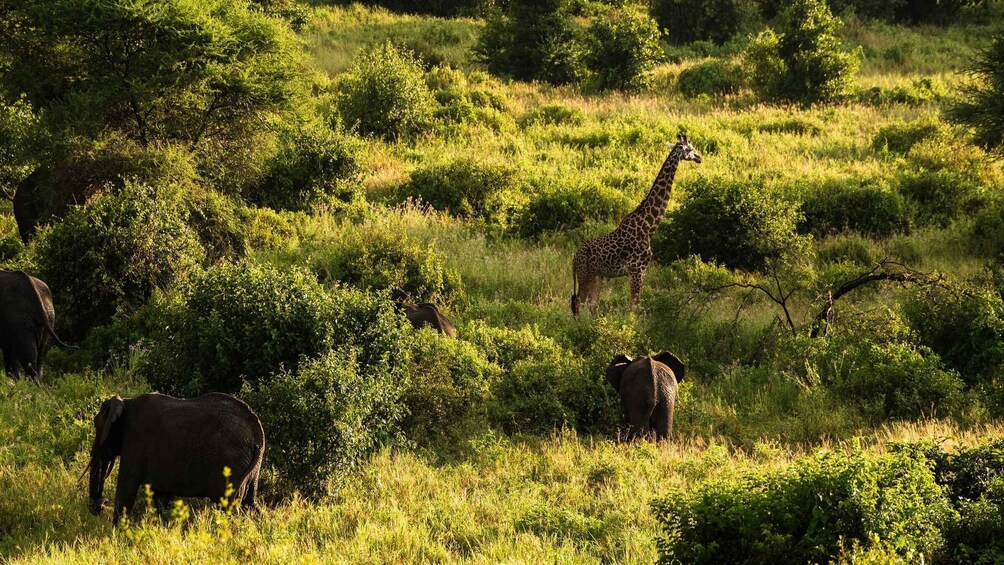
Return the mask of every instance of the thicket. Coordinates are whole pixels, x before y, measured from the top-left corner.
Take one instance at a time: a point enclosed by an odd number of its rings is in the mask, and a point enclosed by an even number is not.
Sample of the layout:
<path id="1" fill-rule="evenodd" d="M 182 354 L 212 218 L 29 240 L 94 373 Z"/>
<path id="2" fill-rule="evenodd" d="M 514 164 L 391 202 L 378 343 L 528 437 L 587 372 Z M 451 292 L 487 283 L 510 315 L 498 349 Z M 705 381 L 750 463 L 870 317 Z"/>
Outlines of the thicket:
<path id="1" fill-rule="evenodd" d="M 361 53 L 354 59 L 352 68 L 338 78 L 336 89 L 336 106 L 342 121 L 347 127 L 356 129 L 362 133 L 389 138 L 395 138 L 411 135 L 422 131 L 431 125 L 434 100 L 424 78 L 424 71 L 412 53 L 399 48 L 388 42 L 378 47 Z"/>
<path id="2" fill-rule="evenodd" d="M 799 102 L 805 104 L 835 100 L 848 93 L 859 64 L 858 52 L 845 50 L 837 33 L 843 22 L 831 13 L 823 0 L 797 0 L 781 13 L 776 29 L 768 28 L 756 36 L 747 47 L 744 56 L 751 85 L 758 95 L 765 99 Z"/>
<path id="3" fill-rule="evenodd" d="M 754 179 L 741 181 L 700 177 L 686 187 L 686 196 L 681 207 L 670 213 L 653 237 L 653 250 L 658 260 L 667 262 L 693 254 L 707 261 L 718 262 L 730 268 L 753 271 L 763 269 L 770 261 L 780 258 L 798 246 L 800 237 L 795 231 L 801 216 L 799 210 Z"/>
<path id="4" fill-rule="evenodd" d="M 839 181 L 825 182 L 811 188 L 801 198 L 802 217 L 798 223 L 800 232 L 821 236 L 848 231 L 879 237 L 885 237 L 906 231 L 910 224 L 910 211 L 903 196 L 881 179 L 862 179 L 858 181 Z"/>
<path id="5" fill-rule="evenodd" d="M 295 374 L 305 360 L 318 357 L 335 347 L 355 350 L 355 368 L 364 376 L 387 370 L 399 376 L 401 362 L 398 353 L 402 345 L 401 320 L 389 302 L 373 294 L 347 288 L 323 288 L 310 274 L 298 269 L 282 270 L 245 261 L 237 264 L 224 262 L 210 268 L 195 278 L 180 300 L 166 305 L 160 314 L 162 331 L 152 335 L 149 356 L 141 362 L 140 373 L 158 390 L 188 396 L 214 391 L 237 392 L 246 381 L 253 387 L 266 380 L 280 368 Z"/>
<path id="6" fill-rule="evenodd" d="M 648 74 L 662 55 L 662 49 L 659 42 L 661 34 L 657 24 L 642 6 L 626 3 L 613 9 L 601 11 L 587 30 L 588 43 L 584 63 L 593 75 L 592 82 L 596 89 L 634 90 L 645 86 L 649 80 Z"/>
<path id="7" fill-rule="evenodd" d="M 667 36 L 670 41 L 677 44 L 691 43 L 697 41 L 710 41 L 717 44 L 722 44 L 737 35 L 751 30 L 760 20 L 760 6 L 755 0 L 715 0 L 702 2 L 698 0 L 656 0 L 652 3 L 651 12 L 661 27 L 667 30 Z"/>
<path id="8" fill-rule="evenodd" d="M 187 224 L 182 192 L 185 188 L 174 185 L 155 186 L 129 181 L 120 189 L 99 194 L 83 206 L 73 208 L 65 219 L 45 231 L 33 249 L 39 275 L 59 297 L 60 311 L 59 323 L 78 337 L 90 329 L 108 323 L 118 313 L 140 306 L 148 300 L 156 290 L 170 288 L 197 270 L 206 255 L 196 234 Z"/>
<path id="9" fill-rule="evenodd" d="M 713 96 L 722 96 L 734 94 L 743 87 L 743 79 L 741 69 L 731 63 L 718 59 L 713 59 L 687 68 L 681 72 L 677 79 L 677 88 L 685 97 L 694 98 L 702 95 Z"/>
<path id="10" fill-rule="evenodd" d="M 884 559 L 963 563 L 990 563 L 1001 554 L 1000 535 L 1004 528 L 1001 518 L 1004 448 L 999 440 L 950 453 L 931 443 L 897 444 L 886 454 L 858 450 L 851 453 L 827 452 L 802 458 L 783 471 L 759 472 L 704 483 L 695 491 L 675 491 L 655 501 L 654 507 L 666 537 L 659 544 L 660 561 L 697 563 L 767 561 L 782 563 L 822 562 L 848 559 L 848 553 L 865 551 L 885 555 Z"/>

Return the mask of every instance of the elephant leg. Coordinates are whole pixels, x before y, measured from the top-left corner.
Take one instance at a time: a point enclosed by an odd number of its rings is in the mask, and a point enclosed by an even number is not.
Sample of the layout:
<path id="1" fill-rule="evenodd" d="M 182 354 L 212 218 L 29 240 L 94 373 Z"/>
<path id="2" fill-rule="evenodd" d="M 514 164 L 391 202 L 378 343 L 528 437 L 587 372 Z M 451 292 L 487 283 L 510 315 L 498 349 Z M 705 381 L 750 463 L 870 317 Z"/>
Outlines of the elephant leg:
<path id="1" fill-rule="evenodd" d="M 257 505 L 256 500 L 258 484 L 258 476 L 256 475 L 249 479 L 244 493 L 241 500 L 241 508 L 249 510 L 257 510 Z"/>
<path id="2" fill-rule="evenodd" d="M 673 423 L 675 403 L 672 401 L 664 401 L 655 408 L 653 415 L 653 423 L 655 431 L 656 439 L 660 441 L 665 440 L 669 440 L 671 436 Z"/>
<path id="3" fill-rule="evenodd" d="M 160 519 L 166 521 L 170 519 L 175 497 L 170 495 L 159 495 L 155 494 L 153 498 L 158 515 Z"/>
<path id="4" fill-rule="evenodd" d="M 119 526 L 123 514 L 127 514 L 134 509 L 140 486 L 139 474 L 131 471 L 133 470 L 129 467 L 123 464 L 120 468 L 115 498 L 115 506 L 113 516 L 113 523 Z"/>
<path id="5" fill-rule="evenodd" d="M 8 347 L 3 349 L 5 372 L 8 377 L 17 381 L 20 375 L 17 363 L 18 363 L 17 359 L 14 355 L 13 348 Z"/>
<path id="6" fill-rule="evenodd" d="M 655 407 L 653 402 L 640 401 L 631 403 L 626 406 L 627 421 L 629 426 L 627 436 L 628 441 L 633 441 L 639 438 L 648 438 L 651 432 L 650 423 L 653 411 Z"/>
<path id="7" fill-rule="evenodd" d="M 37 346 L 34 340 L 29 337 L 23 337 L 15 342 L 13 349 L 15 353 L 15 360 L 25 371 L 29 378 L 33 379 L 37 382 L 40 378 L 37 370 L 38 362 L 38 353 Z"/>

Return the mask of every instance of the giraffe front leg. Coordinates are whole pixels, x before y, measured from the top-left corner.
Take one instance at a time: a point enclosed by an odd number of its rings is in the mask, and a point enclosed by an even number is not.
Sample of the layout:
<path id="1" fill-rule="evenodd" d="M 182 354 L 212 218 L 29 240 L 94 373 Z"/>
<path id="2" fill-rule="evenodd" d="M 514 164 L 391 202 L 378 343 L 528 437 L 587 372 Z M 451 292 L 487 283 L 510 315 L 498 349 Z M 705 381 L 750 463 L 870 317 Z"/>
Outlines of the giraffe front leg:
<path id="1" fill-rule="evenodd" d="M 631 296 L 630 299 L 630 309 L 633 311 L 637 310 L 640 303 L 640 294 L 645 272 L 643 269 L 639 271 L 633 272 L 630 275 Z"/>

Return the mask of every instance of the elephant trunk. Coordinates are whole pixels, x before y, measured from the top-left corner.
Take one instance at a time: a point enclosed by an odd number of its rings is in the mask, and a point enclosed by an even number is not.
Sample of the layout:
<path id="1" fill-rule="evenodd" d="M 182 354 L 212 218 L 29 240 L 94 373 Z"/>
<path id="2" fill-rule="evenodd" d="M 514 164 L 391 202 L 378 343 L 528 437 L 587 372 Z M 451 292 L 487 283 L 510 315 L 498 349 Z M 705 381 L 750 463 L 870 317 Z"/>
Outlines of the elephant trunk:
<path id="1" fill-rule="evenodd" d="M 104 482 L 110 474 L 114 463 L 114 459 L 107 462 L 93 457 L 88 466 L 90 472 L 89 483 L 89 510 L 92 515 L 99 515 L 103 507 L 108 501 L 103 495 Z"/>

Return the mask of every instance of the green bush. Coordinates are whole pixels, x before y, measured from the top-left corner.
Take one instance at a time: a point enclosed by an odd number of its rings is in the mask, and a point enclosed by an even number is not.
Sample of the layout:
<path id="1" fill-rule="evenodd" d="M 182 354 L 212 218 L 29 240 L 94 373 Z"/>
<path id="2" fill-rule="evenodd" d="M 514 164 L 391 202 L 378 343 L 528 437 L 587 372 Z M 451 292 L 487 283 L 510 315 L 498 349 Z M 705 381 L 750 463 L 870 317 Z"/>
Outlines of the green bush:
<path id="1" fill-rule="evenodd" d="M 759 21 L 759 7 L 757 2 L 752 0 L 713 0 L 703 2 L 699 0 L 654 0 L 651 10 L 660 26 L 668 30 L 668 39 L 675 44 L 683 44 L 698 41 L 710 41 L 720 45 L 738 34 L 748 31 Z"/>
<path id="2" fill-rule="evenodd" d="M 582 31 L 574 20 L 572 12 L 572 0 L 509 0 L 506 12 L 497 11 L 488 18 L 475 49 L 477 57 L 485 64 L 490 72 L 497 75 L 525 81 L 540 80 L 555 84 L 577 83 L 585 74 L 583 62 L 584 49 Z"/>
<path id="3" fill-rule="evenodd" d="M 0 262 L 7 264 L 23 252 L 24 248 L 14 217 L 11 215 L 4 214 L 0 216 Z"/>
<path id="4" fill-rule="evenodd" d="M 321 282 L 346 284 L 373 291 L 387 291 L 393 300 L 409 302 L 451 303 L 464 297 L 460 276 L 455 271 L 446 267 L 446 259 L 431 246 L 423 246 L 409 237 L 404 230 L 381 227 L 373 224 L 365 224 L 356 229 L 344 232 L 338 240 L 308 247 L 310 268 L 315 272 Z"/>
<path id="5" fill-rule="evenodd" d="M 829 562 L 853 541 L 869 546 L 875 541 L 894 542 L 901 555 L 913 550 L 929 558 L 943 543 L 941 528 L 955 517 L 953 509 L 936 481 L 928 460 L 922 455 L 902 452 L 886 454 L 825 452 L 800 459 L 783 471 L 750 473 L 708 482 L 696 488 L 673 492 L 653 503 L 666 537 L 659 545 L 661 563 L 761 563 L 792 564 Z"/>
<path id="6" fill-rule="evenodd" d="M 975 212 L 985 204 L 987 187 L 1001 181 L 988 165 L 985 153 L 975 147 L 948 143 L 933 139 L 919 142 L 911 148 L 907 156 L 905 170 L 899 175 L 899 190 L 915 207 L 916 222 L 920 225 L 938 225 L 945 226 L 955 219 Z"/>
<path id="7" fill-rule="evenodd" d="M 90 329 L 107 323 L 120 311 L 140 306 L 158 289 L 168 288 L 185 278 L 199 266 L 205 255 L 196 235 L 185 223 L 185 211 L 178 187 L 170 186 L 160 189 L 129 181 L 119 191 L 100 193 L 83 206 L 73 208 L 64 220 L 43 233 L 34 250 L 40 277 L 48 283 L 60 305 L 60 324 L 78 336 Z"/>
<path id="8" fill-rule="evenodd" d="M 282 142 L 280 150 L 267 166 L 268 172 L 260 183 L 245 191 L 244 198 L 255 205 L 268 207 L 278 210 L 306 210 L 329 196 L 341 201 L 350 201 L 356 193 L 353 184 L 359 171 L 356 155 L 358 148 L 347 136 L 338 134 L 325 127 L 314 127 L 287 133 Z"/>
<path id="9" fill-rule="evenodd" d="M 970 238 L 975 249 L 980 253 L 994 257 L 999 263 L 1004 263 L 1004 202 L 996 201 L 976 214 L 971 230 Z"/>
<path id="10" fill-rule="evenodd" d="M 549 104 L 540 107 L 532 111 L 521 119 L 521 125 L 525 126 L 536 125 L 543 125 L 547 126 L 558 125 L 581 125 L 584 120 L 583 112 L 577 108 L 572 108 L 559 104 Z"/>
<path id="11" fill-rule="evenodd" d="M 875 256 L 869 241 L 856 234 L 847 234 L 828 239 L 820 242 L 817 252 L 817 259 L 822 263 L 848 263 L 865 267 L 873 266 L 879 258 Z"/>
<path id="12" fill-rule="evenodd" d="M 747 49 L 745 58 L 754 90 L 764 99 L 800 102 L 804 104 L 834 100 L 846 94 L 851 86 L 859 64 L 858 53 L 844 50 L 837 32 L 843 23 L 831 14 L 824 0 L 797 0 L 781 14 L 778 30 L 767 29 L 756 37 Z"/>
<path id="13" fill-rule="evenodd" d="M 525 184 L 518 168 L 509 165 L 489 163 L 473 160 L 458 160 L 441 164 L 425 165 L 412 173 L 410 181 L 399 189 L 400 200 L 417 199 L 435 208 L 461 218 L 478 220 L 489 226 L 505 229 L 523 205 L 525 198 Z"/>
<path id="14" fill-rule="evenodd" d="M 425 130 L 431 122 L 434 105 L 434 100 L 424 79 L 423 71 L 418 61 L 408 52 L 401 50 L 389 43 L 358 54 L 351 69 L 339 77 L 335 103 L 344 124 L 363 133 L 392 138 L 406 136 Z"/>
<path id="15" fill-rule="evenodd" d="M 417 332 L 411 347 L 409 372 L 410 378 L 402 398 L 408 412 L 402 423 L 402 428 L 407 436 L 421 446 L 442 448 L 457 444 L 460 440 L 472 436 L 486 427 L 492 390 L 502 374 L 500 367 L 490 361 L 471 343 L 426 330 Z"/>
<path id="16" fill-rule="evenodd" d="M 913 292 L 903 306 L 906 320 L 917 333 L 920 342 L 934 351 L 952 368 L 959 372 L 967 385 L 988 384 L 1004 370 L 1004 298 L 993 289 L 976 285 L 928 286 Z"/>
<path id="17" fill-rule="evenodd" d="M 237 392 L 245 381 L 253 387 L 280 369 L 296 374 L 304 360 L 322 355 L 334 347 L 355 350 L 356 370 L 363 376 L 386 368 L 387 363 L 399 359 L 402 346 L 402 322 L 389 303 L 371 294 L 344 288 L 324 288 L 305 272 L 297 269 L 283 270 L 245 262 L 238 264 L 220 263 L 194 280 L 183 298 L 163 314 L 162 331 L 155 333 L 149 356 L 143 360 L 140 371 L 157 390 L 189 396 L 212 391 Z"/>
<path id="18" fill-rule="evenodd" d="M 619 400 L 603 379 L 602 367 L 589 367 L 552 339 L 542 335 L 534 328 L 528 326 L 518 330 L 491 327 L 484 324 L 472 324 L 463 333 L 491 362 L 500 366 L 505 373 L 493 390 L 494 399 L 490 411 L 491 422 L 508 433 L 547 434 L 563 427 L 570 427 L 586 433 L 612 433 L 620 422 L 621 416 Z"/>
<path id="19" fill-rule="evenodd" d="M 865 179 L 859 182 L 828 182 L 813 188 L 803 197 L 801 209 L 803 215 L 799 225 L 799 232 L 823 236 L 850 230 L 871 236 L 884 237 L 905 231 L 909 226 L 908 210 L 903 196 L 890 188 L 881 180 Z"/>
<path id="20" fill-rule="evenodd" d="M 951 416 L 957 414 L 962 404 L 961 392 L 964 384 L 956 372 L 946 369 L 940 358 L 926 347 L 918 347 L 906 342 L 897 342 L 881 344 L 871 343 L 859 338 L 852 342 L 836 341 L 824 362 L 829 364 L 832 372 L 826 375 L 827 382 L 840 396 L 857 404 L 870 419 L 877 422 L 887 419 L 909 419 Z"/>
<path id="21" fill-rule="evenodd" d="M 641 6 L 631 4 L 625 4 L 619 7 L 603 12 L 596 17 L 587 32 L 588 38 L 584 62 L 593 75 L 594 86 L 599 89 L 638 90 L 649 83 L 649 73 L 659 60 L 662 50 L 659 42 L 660 36 L 658 25 Z"/>
<path id="22" fill-rule="evenodd" d="M 694 98 L 702 95 L 713 96 L 723 96 L 734 94 L 740 90 L 743 85 L 742 73 L 736 66 L 719 59 L 712 59 L 683 70 L 677 80 L 677 88 L 685 97 Z"/>
<path id="23" fill-rule="evenodd" d="M 899 85 L 889 88 L 878 86 L 858 90 L 855 97 L 862 103 L 877 106 L 882 106 L 894 104 L 900 104 L 915 107 L 927 104 L 940 102 L 948 97 L 950 93 L 948 85 L 942 80 L 933 79 L 928 77 L 923 77 L 912 81 L 910 85 Z"/>
<path id="24" fill-rule="evenodd" d="M 531 198 L 518 223 L 520 235 L 524 237 L 536 237 L 545 233 L 578 228 L 589 221 L 604 221 L 618 219 L 631 210 L 634 204 L 623 192 L 600 185 L 591 185 L 580 187 L 561 186 L 544 189 Z"/>
<path id="25" fill-rule="evenodd" d="M 798 246 L 800 239 L 795 230 L 799 217 L 798 208 L 785 201 L 758 182 L 745 181 L 712 180 L 701 177 L 687 187 L 686 197 L 681 207 L 669 214 L 669 219 L 661 224 L 653 239 L 653 249 L 658 260 L 667 262 L 693 254 L 701 256 L 704 260 L 718 262 L 732 268 L 747 270 L 760 270 L 771 260 L 781 257 Z"/>
<path id="26" fill-rule="evenodd" d="M 974 129 L 976 142 L 986 149 L 1004 155 L 1004 34 L 998 34 L 993 39 L 991 45 L 979 54 L 970 70 L 977 80 L 962 86 L 962 95 L 949 110 L 948 115 L 952 121 Z"/>
<path id="27" fill-rule="evenodd" d="M 298 371 L 282 370 L 256 385 L 246 384 L 240 394 L 257 412 L 267 433 L 266 464 L 278 472 L 278 484 L 272 487 L 287 496 L 294 490 L 310 498 L 317 498 L 328 493 L 333 474 L 352 469 L 392 435 L 403 412 L 400 397 L 406 381 L 400 367 L 388 358 L 364 372 L 352 346 L 345 346 L 303 362 Z"/>
<path id="28" fill-rule="evenodd" d="M 882 127 L 873 139 L 872 146 L 876 151 L 905 155 L 910 151 L 913 146 L 924 140 L 944 137 L 948 130 L 943 123 L 935 119 L 920 119 L 909 122 L 895 122 Z"/>

